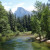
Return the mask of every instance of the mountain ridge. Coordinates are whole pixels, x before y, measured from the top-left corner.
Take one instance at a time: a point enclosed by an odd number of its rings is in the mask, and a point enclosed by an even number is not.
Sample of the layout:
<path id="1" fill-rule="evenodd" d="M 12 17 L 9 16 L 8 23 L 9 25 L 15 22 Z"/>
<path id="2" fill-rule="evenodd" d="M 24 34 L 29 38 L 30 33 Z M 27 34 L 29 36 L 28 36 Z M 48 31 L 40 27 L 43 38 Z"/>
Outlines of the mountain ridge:
<path id="1" fill-rule="evenodd" d="M 31 17 L 32 12 L 30 12 L 25 9 L 21 7 L 18 7 L 14 14 L 17 16 L 15 17 L 22 17 L 26 15 L 28 16 L 29 14 Z"/>

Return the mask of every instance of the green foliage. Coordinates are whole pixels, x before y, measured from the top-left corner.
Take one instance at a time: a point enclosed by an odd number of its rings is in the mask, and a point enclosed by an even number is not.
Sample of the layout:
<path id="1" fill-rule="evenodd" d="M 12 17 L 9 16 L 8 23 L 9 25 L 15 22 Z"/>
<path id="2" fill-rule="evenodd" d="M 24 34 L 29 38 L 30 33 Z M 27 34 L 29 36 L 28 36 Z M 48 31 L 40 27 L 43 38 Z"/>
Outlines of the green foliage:
<path id="1" fill-rule="evenodd" d="M 50 38 L 50 33 L 49 35 L 50 29 L 50 11 L 48 7 L 46 6 L 42 13 L 41 18 L 41 25 L 42 31 L 46 31 L 47 32 L 47 36 L 50 40 L 49 36 Z"/>
<path id="2" fill-rule="evenodd" d="M 26 16 L 26 15 L 20 18 L 19 16 L 17 19 L 17 28 L 20 32 L 27 31 L 31 31 L 31 20 L 30 15 Z"/>
<path id="3" fill-rule="evenodd" d="M 38 17 L 34 16 L 31 18 L 31 24 L 33 33 L 40 33 L 41 32 L 40 21 L 36 18 Z"/>
<path id="4" fill-rule="evenodd" d="M 0 1 L 0 41 L 5 42 L 7 39 L 8 37 L 8 39 L 11 38 L 12 35 L 16 35 L 15 32 L 17 31 L 16 20 L 16 16 L 13 16 L 15 15 L 11 12 L 12 11 L 8 12 L 4 9 L 4 5 L 3 7 Z"/>
<path id="5" fill-rule="evenodd" d="M 32 42 L 32 46 L 33 46 L 35 50 L 49 50 L 50 48 L 46 46 L 50 46 L 45 43 L 40 43 L 40 44 L 37 42 Z"/>
<path id="6" fill-rule="evenodd" d="M 8 17 L 11 30 L 15 32 L 17 27 L 16 26 L 16 15 L 15 17 L 10 9 L 8 16 L 9 15 Z M 15 29 L 15 27 L 16 27 L 16 28 Z"/>
<path id="7" fill-rule="evenodd" d="M 49 40 L 50 38 L 50 11 L 48 6 L 42 3 L 43 2 L 36 1 L 35 6 L 36 7 L 38 12 L 37 11 L 37 15 L 36 13 L 32 18 L 31 16 L 31 21 L 32 31 L 33 33 L 37 32 L 37 33 L 42 35 L 43 34 L 44 36 L 44 33 Z M 39 34 L 39 36 L 40 36 L 40 35 Z"/>
<path id="8" fill-rule="evenodd" d="M 19 32 L 17 31 L 23 32 L 32 31 L 32 33 L 36 33 L 39 34 L 40 38 L 42 34 L 43 36 L 45 34 L 48 39 L 50 39 L 50 13 L 49 6 L 46 5 L 41 2 L 37 1 L 36 0 L 35 6 L 37 9 L 37 10 L 36 14 L 30 17 L 30 15 L 26 16 L 26 15 L 21 18 L 20 17 L 16 18 L 16 16 L 12 13 L 11 9 L 8 13 L 4 8 L 4 5 L 3 7 L 1 1 L 0 4 L 0 40 L 4 41 L 5 39 L 6 41 L 6 37 L 10 38 L 14 35 L 19 34 Z"/>
<path id="9" fill-rule="evenodd" d="M 7 13 L 1 3 L 0 4 L 0 33 L 4 32 L 10 29 L 11 28 L 7 28 L 10 27 L 8 23 L 8 20 Z"/>
<path id="10" fill-rule="evenodd" d="M 42 10 L 42 2 L 36 1 L 35 6 L 36 7 L 38 11 Z"/>

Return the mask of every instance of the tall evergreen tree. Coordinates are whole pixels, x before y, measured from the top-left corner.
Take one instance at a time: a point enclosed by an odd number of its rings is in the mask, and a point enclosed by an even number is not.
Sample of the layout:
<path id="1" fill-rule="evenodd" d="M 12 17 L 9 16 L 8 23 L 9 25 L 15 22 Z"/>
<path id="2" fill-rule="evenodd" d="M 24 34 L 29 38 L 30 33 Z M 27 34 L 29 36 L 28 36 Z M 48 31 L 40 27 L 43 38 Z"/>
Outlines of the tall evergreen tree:
<path id="1" fill-rule="evenodd" d="M 9 23 L 12 31 L 16 31 L 15 28 L 15 17 L 11 10 L 9 12 Z"/>
<path id="2" fill-rule="evenodd" d="M 8 16 L 6 11 L 2 5 L 0 1 L 0 33 L 5 32 L 7 32 L 10 28 L 9 24 L 8 23 Z"/>

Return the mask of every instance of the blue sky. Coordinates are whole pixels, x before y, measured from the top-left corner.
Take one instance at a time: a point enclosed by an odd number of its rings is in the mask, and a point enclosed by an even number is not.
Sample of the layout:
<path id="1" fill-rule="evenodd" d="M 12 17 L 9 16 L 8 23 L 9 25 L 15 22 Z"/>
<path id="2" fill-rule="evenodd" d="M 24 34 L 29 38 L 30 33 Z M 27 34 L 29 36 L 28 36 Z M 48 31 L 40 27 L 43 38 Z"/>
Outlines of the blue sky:
<path id="1" fill-rule="evenodd" d="M 18 7 L 22 7 L 29 11 L 36 10 L 34 6 L 34 5 L 36 1 L 36 0 L 5 0 L 0 0 L 2 3 L 2 4 L 7 11 L 10 9 L 11 9 L 14 13 L 16 9 L 17 10 Z M 37 0 L 38 1 L 40 1 L 44 3 L 47 3 L 48 0 Z"/>

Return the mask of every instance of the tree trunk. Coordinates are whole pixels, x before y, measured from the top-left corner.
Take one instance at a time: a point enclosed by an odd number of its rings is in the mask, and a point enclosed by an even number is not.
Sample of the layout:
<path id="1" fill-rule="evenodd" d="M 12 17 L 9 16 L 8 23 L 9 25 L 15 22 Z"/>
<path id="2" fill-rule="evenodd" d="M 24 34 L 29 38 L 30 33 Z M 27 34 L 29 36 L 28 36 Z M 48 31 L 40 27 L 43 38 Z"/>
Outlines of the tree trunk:
<path id="1" fill-rule="evenodd" d="M 39 37 L 40 37 L 39 41 L 41 44 L 41 36 L 39 32 Z"/>

